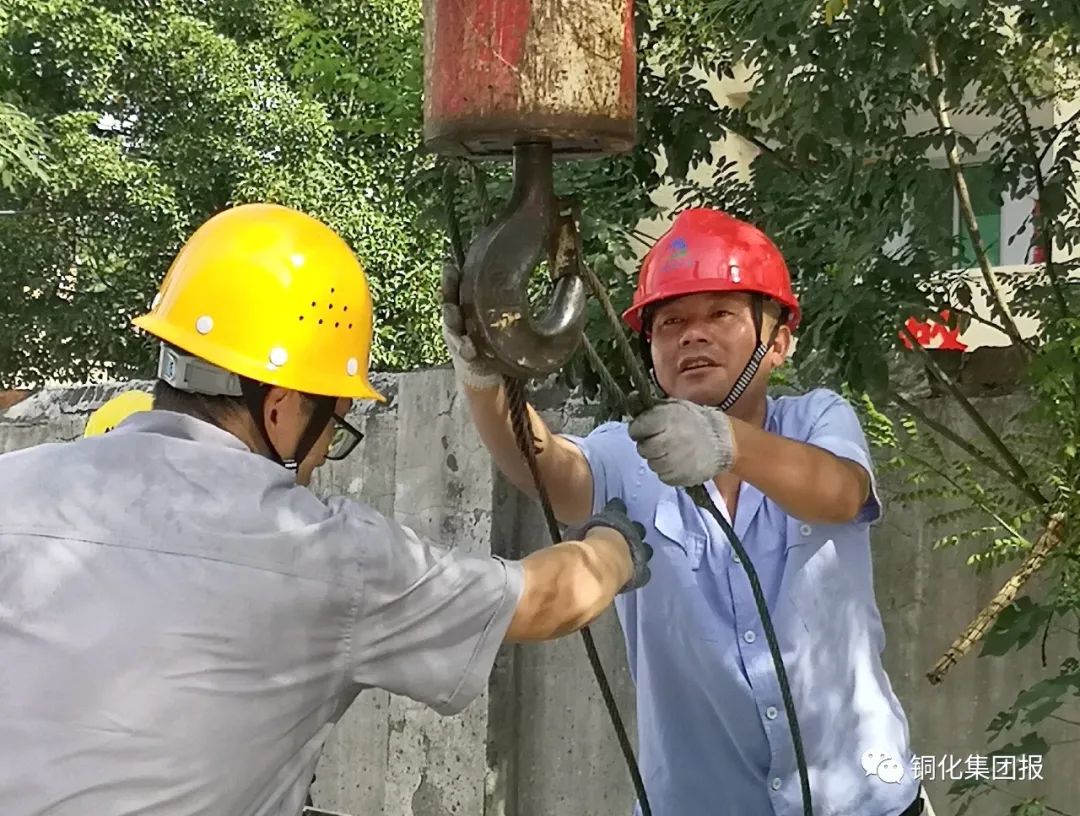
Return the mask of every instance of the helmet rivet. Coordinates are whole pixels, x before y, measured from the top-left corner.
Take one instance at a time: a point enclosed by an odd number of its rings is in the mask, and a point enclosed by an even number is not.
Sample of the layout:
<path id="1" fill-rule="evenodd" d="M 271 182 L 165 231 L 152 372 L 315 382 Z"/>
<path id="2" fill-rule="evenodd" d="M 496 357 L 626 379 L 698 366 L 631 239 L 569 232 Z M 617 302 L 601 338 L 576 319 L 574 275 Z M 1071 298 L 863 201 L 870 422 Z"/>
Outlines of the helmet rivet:
<path id="1" fill-rule="evenodd" d="M 204 335 L 209 333 L 213 328 L 214 323 L 212 317 L 205 315 L 198 318 L 196 322 L 196 329 L 198 333 Z"/>
<path id="2" fill-rule="evenodd" d="M 288 355 L 285 349 L 278 347 L 274 347 L 269 354 L 269 359 L 271 364 L 276 367 L 284 366 L 288 360 Z"/>
<path id="3" fill-rule="evenodd" d="M 357 374 L 359 366 L 357 358 L 349 358 L 346 365 L 346 371 L 349 376 L 354 376 Z"/>

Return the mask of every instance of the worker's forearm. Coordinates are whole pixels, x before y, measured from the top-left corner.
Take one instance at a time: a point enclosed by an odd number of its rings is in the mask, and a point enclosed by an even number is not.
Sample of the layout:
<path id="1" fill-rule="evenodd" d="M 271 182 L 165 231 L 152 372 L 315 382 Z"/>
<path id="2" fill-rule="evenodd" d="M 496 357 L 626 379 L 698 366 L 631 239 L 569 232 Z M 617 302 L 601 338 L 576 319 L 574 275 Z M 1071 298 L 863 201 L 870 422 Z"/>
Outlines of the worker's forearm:
<path id="1" fill-rule="evenodd" d="M 535 494 L 533 481 L 526 462 L 520 451 L 513 427 L 506 390 L 502 387 L 479 390 L 468 387 L 463 388 L 477 432 L 499 469 L 507 479 L 530 497 Z M 527 410 L 539 451 L 537 460 L 542 476 L 547 459 L 544 454 L 551 449 L 550 439 L 551 435 L 545 424 L 528 405 Z"/>
<path id="2" fill-rule="evenodd" d="M 607 528 L 593 528 L 583 541 L 569 541 L 546 548 L 530 555 L 522 561 L 525 579 L 523 594 L 506 637 L 510 641 L 528 641 L 552 639 L 574 632 L 596 619 L 611 603 L 620 590 L 632 578 L 633 566 L 627 544 L 619 534 Z"/>
<path id="3" fill-rule="evenodd" d="M 527 406 L 527 413 L 536 442 L 538 470 L 555 515 L 564 524 L 576 525 L 585 521 L 593 509 L 593 485 L 590 467 L 583 453 L 573 442 L 553 434 L 531 406 Z M 504 477 L 529 497 L 536 498 L 535 485 L 527 463 L 521 452 L 513 429 L 506 392 L 502 387 L 480 390 L 462 386 L 477 432 Z"/>
<path id="4" fill-rule="evenodd" d="M 845 523 L 855 518 L 868 497 L 870 485 L 867 472 L 855 462 L 838 457 L 821 448 L 781 437 L 733 417 L 732 422 L 736 460 L 730 471 L 742 480 L 755 486 L 793 517 L 816 523 Z"/>

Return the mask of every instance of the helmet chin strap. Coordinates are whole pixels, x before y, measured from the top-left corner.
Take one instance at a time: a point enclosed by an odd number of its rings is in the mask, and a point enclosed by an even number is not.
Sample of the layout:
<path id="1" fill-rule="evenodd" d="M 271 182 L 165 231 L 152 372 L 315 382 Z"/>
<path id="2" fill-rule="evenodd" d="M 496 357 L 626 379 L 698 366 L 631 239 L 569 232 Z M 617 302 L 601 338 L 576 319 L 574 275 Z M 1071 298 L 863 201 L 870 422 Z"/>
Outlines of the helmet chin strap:
<path id="1" fill-rule="evenodd" d="M 763 325 L 763 297 L 755 294 L 752 301 L 753 319 L 758 342 L 751 356 L 724 399 L 716 407 L 726 412 L 741 398 L 757 373 L 765 356 L 775 340 L 781 326 L 786 322 L 788 309 L 783 309 L 767 343 L 760 341 Z M 643 330 L 639 335 L 639 349 L 644 363 L 658 389 L 668 397 L 658 380 L 653 366 L 649 339 Z M 646 320 L 645 325 L 652 321 Z"/>
<path id="2" fill-rule="evenodd" d="M 291 472 L 296 473 L 300 462 L 303 462 L 331 420 L 336 401 L 334 397 L 306 395 L 314 404 L 314 408 L 294 453 L 290 458 L 282 457 L 270 439 L 265 421 L 264 404 L 270 386 L 245 378 L 241 378 L 241 388 L 245 405 L 268 450 L 269 458 Z"/>
<path id="3" fill-rule="evenodd" d="M 727 395 L 718 405 L 719 409 L 726 412 L 740 399 L 758 371 L 761 363 L 768 350 L 768 346 L 759 341 L 749 360 Z"/>

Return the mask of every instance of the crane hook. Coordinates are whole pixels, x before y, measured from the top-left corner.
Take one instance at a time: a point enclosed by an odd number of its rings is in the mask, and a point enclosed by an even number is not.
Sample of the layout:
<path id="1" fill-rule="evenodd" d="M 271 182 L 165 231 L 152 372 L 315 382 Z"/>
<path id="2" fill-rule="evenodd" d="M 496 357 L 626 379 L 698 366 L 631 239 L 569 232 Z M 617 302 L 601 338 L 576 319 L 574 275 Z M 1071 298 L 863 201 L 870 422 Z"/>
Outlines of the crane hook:
<path id="1" fill-rule="evenodd" d="M 463 266 L 460 299 L 466 330 L 481 354 L 506 376 L 525 378 L 553 373 L 565 365 L 581 341 L 586 315 L 587 288 L 585 280 L 576 273 L 578 261 L 576 233 L 572 216 L 561 213 L 554 193 L 552 147 L 548 142 L 518 143 L 513 148 L 513 184 L 509 202 L 498 219 L 479 233 L 469 249 Z M 537 321 L 532 315 L 528 293 L 529 278 L 546 251 L 555 288 L 553 300 L 545 315 Z"/>

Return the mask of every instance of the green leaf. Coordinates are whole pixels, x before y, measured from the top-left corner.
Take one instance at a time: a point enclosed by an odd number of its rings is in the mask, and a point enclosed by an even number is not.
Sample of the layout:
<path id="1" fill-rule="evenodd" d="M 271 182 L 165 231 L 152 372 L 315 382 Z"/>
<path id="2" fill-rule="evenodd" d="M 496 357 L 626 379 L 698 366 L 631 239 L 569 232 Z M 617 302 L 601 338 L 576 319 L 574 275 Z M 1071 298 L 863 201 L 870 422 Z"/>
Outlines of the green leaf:
<path id="1" fill-rule="evenodd" d="M 1032 755 L 1045 756 L 1051 748 L 1048 742 L 1035 732 L 1029 732 L 1024 735 L 1019 742 L 1011 743 L 996 749 L 990 753 L 988 757 L 1003 756 L 1017 756 Z"/>
<path id="2" fill-rule="evenodd" d="M 1065 207 L 1066 197 L 1064 184 L 1060 181 L 1050 181 L 1044 186 L 1040 200 L 1041 215 L 1046 219 L 1051 220 L 1057 217 Z"/>
<path id="3" fill-rule="evenodd" d="M 1046 812 L 1044 807 L 1039 800 L 1031 800 L 1029 801 L 1020 803 L 1011 808 L 1010 812 L 1010 816 L 1046 816 Z"/>
<path id="4" fill-rule="evenodd" d="M 1051 608 L 1038 605 L 1028 596 L 1018 598 L 1001 612 L 990 631 L 985 638 L 980 656 L 1001 656 L 1015 649 L 1020 649 L 1033 639 L 1053 613 Z"/>
<path id="5" fill-rule="evenodd" d="M 1042 680 L 1019 694 L 1014 705 L 1014 710 L 1023 715 L 1024 720 L 1031 725 L 1036 725 L 1050 715 L 1066 702 L 1063 698 L 1067 695 L 1080 696 L 1080 673 L 1064 673 L 1056 677 Z"/>
<path id="6" fill-rule="evenodd" d="M 818 137 L 811 133 L 807 132 L 800 136 L 796 143 L 796 155 L 800 163 L 804 164 L 810 162 L 818 149 L 819 143 Z"/>

